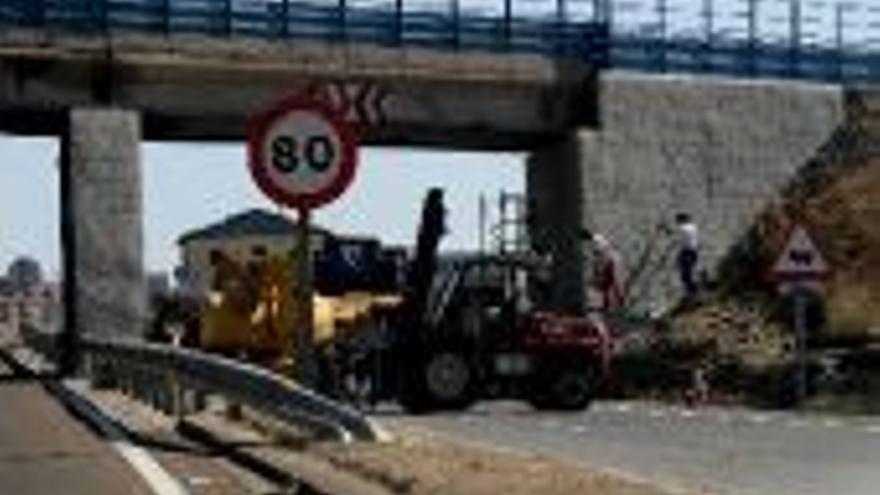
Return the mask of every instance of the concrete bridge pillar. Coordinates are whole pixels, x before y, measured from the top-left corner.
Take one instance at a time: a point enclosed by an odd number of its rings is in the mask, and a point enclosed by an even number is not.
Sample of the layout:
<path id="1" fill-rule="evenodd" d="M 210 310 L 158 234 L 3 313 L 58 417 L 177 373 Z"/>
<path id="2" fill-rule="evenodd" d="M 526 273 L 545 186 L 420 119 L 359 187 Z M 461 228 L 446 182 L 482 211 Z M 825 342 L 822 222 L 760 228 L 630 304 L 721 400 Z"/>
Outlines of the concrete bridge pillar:
<path id="1" fill-rule="evenodd" d="M 585 309 L 586 264 L 584 244 L 580 238 L 580 232 L 584 224 L 584 188 L 582 158 L 591 138 L 589 131 L 573 133 L 561 141 L 546 145 L 533 151 L 528 158 L 526 171 L 530 237 L 536 252 L 550 255 L 553 261 L 552 280 L 539 294 L 541 301 L 558 310 L 580 313 Z"/>
<path id="2" fill-rule="evenodd" d="M 140 339 L 147 314 L 146 288 L 143 264 L 143 232 L 140 147 L 141 141 L 140 114 L 129 110 L 88 108 L 70 111 L 68 131 L 61 139 L 62 240 L 64 264 L 67 336 L 74 339 L 78 335 Z"/>

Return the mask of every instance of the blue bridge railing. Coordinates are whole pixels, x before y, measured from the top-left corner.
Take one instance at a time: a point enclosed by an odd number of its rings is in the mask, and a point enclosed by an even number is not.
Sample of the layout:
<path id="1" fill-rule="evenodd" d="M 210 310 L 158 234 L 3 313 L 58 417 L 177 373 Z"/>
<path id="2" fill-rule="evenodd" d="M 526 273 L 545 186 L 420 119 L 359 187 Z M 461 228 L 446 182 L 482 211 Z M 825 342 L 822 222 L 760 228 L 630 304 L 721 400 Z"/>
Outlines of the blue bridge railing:
<path id="1" fill-rule="evenodd" d="M 880 1 L 876 0 L 0 0 L 0 25 L 94 33 L 139 32 L 162 34 L 195 33 L 224 37 L 249 36 L 280 40 L 304 39 L 455 50 L 532 53 L 581 61 L 603 68 L 608 67 L 653 72 L 715 74 L 745 77 L 774 77 L 839 82 L 880 82 Z"/>
<path id="2" fill-rule="evenodd" d="M 880 82 L 880 3 L 876 0 L 599 0 L 603 6 L 598 13 L 610 26 L 611 37 L 609 59 L 612 66 L 648 71 L 721 74 L 744 77 L 773 77 L 836 82 Z"/>
<path id="3" fill-rule="evenodd" d="M 482 15 L 466 12 L 451 15 L 448 11 L 410 8 L 401 0 L 391 3 L 363 3 L 349 6 L 346 1 L 292 0 L 0 0 L 0 24 L 81 32 L 103 32 L 194 33 L 219 36 L 253 36 L 272 39 L 313 39 L 334 42 L 358 42 L 392 46 L 419 46 L 438 49 L 535 53 L 602 64 L 602 57 L 607 51 L 604 41 L 608 36 L 602 25 L 589 21 L 578 21 L 555 18 L 516 18 L 510 13 L 498 15 Z"/>

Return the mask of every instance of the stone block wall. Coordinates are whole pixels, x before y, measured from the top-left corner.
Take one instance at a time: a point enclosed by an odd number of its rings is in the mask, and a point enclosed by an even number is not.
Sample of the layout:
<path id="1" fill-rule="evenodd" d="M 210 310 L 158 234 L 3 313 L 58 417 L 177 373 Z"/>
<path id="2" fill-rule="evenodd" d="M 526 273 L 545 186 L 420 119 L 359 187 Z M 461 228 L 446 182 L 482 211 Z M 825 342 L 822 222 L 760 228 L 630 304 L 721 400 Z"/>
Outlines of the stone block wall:
<path id="1" fill-rule="evenodd" d="M 703 267 L 711 280 L 725 254 L 748 230 L 755 215 L 775 199 L 845 122 L 844 91 L 838 87 L 786 82 L 636 75 L 614 71 L 601 77 L 599 85 L 599 128 L 577 131 L 562 149 L 577 149 L 580 180 L 578 184 L 563 180 L 554 184 L 532 179 L 544 173 L 532 170 L 539 165 L 561 167 L 559 150 L 537 150 L 530 163 L 529 188 L 545 189 L 534 196 L 568 196 L 582 190 L 581 202 L 571 201 L 562 208 L 535 210 L 544 222 L 555 223 L 578 216 L 568 209 L 580 208 L 580 224 L 605 234 L 622 252 L 628 272 L 628 293 L 640 307 L 661 311 L 675 303 L 681 291 L 675 274 L 672 238 L 662 227 L 671 226 L 675 212 L 690 212 L 699 224 L 703 243 Z"/>

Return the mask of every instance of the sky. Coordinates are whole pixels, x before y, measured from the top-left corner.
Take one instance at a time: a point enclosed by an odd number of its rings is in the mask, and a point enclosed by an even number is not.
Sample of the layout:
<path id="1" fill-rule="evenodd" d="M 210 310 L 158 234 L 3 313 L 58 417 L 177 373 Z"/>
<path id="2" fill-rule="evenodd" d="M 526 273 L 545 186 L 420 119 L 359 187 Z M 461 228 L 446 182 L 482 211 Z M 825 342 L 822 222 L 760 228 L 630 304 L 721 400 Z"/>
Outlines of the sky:
<path id="1" fill-rule="evenodd" d="M 442 247 L 454 249 L 476 248 L 478 243 L 478 204 L 481 193 L 494 198 L 501 191 L 524 191 L 524 155 L 511 153 L 463 153 L 387 148 L 362 149 L 358 173 L 349 191 L 336 202 L 315 212 L 313 216 L 316 223 L 338 232 L 378 236 L 386 243 L 413 244 L 423 195 L 430 186 L 445 187 L 450 232 Z M 145 264 L 148 270 L 171 270 L 178 262 L 177 239 L 183 232 L 220 220 L 226 216 L 254 207 L 278 210 L 254 185 L 247 170 L 243 145 L 145 143 L 143 149 Z M 58 277 L 60 262 L 57 145 L 54 139 L 0 136 L 0 272 L 16 257 L 24 254 L 36 258 L 51 277 Z"/>

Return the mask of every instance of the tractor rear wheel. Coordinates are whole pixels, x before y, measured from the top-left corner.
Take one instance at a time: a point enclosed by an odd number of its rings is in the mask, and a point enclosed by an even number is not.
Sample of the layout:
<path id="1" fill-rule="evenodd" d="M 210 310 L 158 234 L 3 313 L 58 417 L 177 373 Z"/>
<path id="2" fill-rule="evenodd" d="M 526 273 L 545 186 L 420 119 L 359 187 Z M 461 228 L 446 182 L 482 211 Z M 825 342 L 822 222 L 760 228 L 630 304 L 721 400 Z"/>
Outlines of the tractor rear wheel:
<path id="1" fill-rule="evenodd" d="M 441 408 L 464 408 L 472 403 L 474 378 L 472 369 L 463 353 L 452 351 L 443 351 L 431 355 L 426 362 L 423 370 L 426 389 L 429 399 Z"/>

